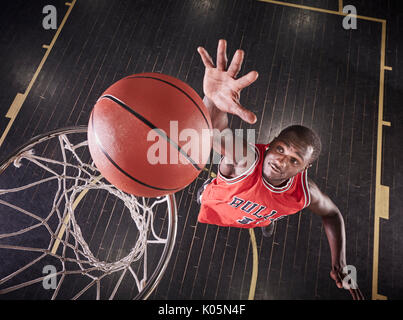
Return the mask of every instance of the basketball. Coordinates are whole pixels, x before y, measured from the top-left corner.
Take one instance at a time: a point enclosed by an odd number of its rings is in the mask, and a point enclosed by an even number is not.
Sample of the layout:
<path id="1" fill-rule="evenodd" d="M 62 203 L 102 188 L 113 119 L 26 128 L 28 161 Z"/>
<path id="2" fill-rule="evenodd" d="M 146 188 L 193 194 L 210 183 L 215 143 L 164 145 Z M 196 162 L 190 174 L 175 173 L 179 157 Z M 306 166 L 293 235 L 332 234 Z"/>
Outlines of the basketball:
<path id="1" fill-rule="evenodd" d="M 105 179 L 123 191 L 137 196 L 154 197 L 175 193 L 190 184 L 199 174 L 204 167 L 209 158 L 212 143 L 211 136 L 211 121 L 208 111 L 199 95 L 187 84 L 182 81 L 171 76 L 158 73 L 143 73 L 126 77 L 111 85 L 101 96 L 97 101 L 90 115 L 88 129 L 88 141 L 90 153 L 95 165 Z"/>

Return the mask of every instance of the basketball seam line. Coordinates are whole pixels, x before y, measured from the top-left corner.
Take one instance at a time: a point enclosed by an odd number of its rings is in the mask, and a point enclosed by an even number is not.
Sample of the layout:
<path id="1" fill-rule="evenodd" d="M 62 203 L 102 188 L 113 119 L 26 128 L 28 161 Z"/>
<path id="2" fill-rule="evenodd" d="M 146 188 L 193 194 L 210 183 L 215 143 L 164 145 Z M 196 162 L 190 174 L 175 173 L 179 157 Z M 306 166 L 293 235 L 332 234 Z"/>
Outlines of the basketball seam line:
<path id="1" fill-rule="evenodd" d="M 200 171 L 201 169 L 193 159 L 186 154 L 180 146 L 173 141 L 161 130 L 148 120 L 138 113 L 132 109 L 127 105 L 123 102 L 117 98 L 111 95 L 107 94 L 100 97 L 98 101 L 102 99 L 102 98 L 106 98 L 116 103 L 139 119 L 140 120 L 149 127 L 154 130 L 161 136 L 165 139 L 179 151 L 193 166 L 196 170 Z"/>
<path id="2" fill-rule="evenodd" d="M 204 113 L 194 99 L 187 93 L 184 90 L 170 82 L 159 78 L 148 76 L 130 76 L 126 78 L 144 78 L 157 80 L 165 83 L 177 89 L 187 96 L 195 105 L 202 115 L 205 120 L 207 125 L 209 129 L 211 129 L 208 121 Z"/>
<path id="3" fill-rule="evenodd" d="M 91 124 L 93 129 L 93 133 L 95 137 L 95 142 L 101 150 L 102 152 L 112 164 L 114 166 L 121 172 L 126 176 L 131 179 L 147 187 L 158 190 L 167 191 L 171 191 L 178 190 L 178 188 L 170 189 L 155 187 L 139 180 L 135 178 L 128 173 L 124 170 L 115 162 L 114 161 L 106 151 L 101 144 L 94 128 L 94 120 L 93 111 L 91 114 Z"/>

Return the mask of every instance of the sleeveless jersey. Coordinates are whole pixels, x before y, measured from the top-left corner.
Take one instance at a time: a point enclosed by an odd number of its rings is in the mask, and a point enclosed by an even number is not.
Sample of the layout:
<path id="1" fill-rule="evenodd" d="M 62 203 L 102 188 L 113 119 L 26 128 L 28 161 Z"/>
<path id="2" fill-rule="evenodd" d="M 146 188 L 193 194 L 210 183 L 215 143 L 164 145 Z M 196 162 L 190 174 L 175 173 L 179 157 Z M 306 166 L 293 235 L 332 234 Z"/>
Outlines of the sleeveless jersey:
<path id="1" fill-rule="evenodd" d="M 264 157 L 269 145 L 261 144 L 256 144 L 254 147 L 256 154 L 255 161 L 249 169 L 241 175 L 234 178 L 227 178 L 222 175 L 219 170 L 217 176 L 205 189 L 202 194 L 201 201 L 201 206 L 198 218 L 198 222 L 225 226 L 243 228 L 263 227 L 268 225 L 272 222 L 298 212 L 310 204 L 310 197 L 306 170 L 289 179 L 285 186 L 281 187 L 275 187 L 265 180 L 262 173 Z"/>

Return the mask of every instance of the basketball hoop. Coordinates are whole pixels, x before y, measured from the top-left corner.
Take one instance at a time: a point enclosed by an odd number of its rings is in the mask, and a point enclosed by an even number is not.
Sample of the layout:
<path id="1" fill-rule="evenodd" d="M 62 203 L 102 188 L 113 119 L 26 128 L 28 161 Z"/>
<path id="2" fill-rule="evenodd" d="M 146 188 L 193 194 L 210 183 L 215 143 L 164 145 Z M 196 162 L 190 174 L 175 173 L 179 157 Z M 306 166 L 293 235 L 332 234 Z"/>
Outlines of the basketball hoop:
<path id="1" fill-rule="evenodd" d="M 170 259 L 176 236 L 176 206 L 174 194 L 156 198 L 136 197 L 119 190 L 104 179 L 93 163 L 88 150 L 87 137 L 87 127 L 71 127 L 50 132 L 34 138 L 15 152 L 0 165 L 0 256 L 3 266 L 0 270 L 0 293 L 12 298 L 61 299 L 147 299 L 158 284 Z M 54 267 L 54 273 L 48 274 L 43 272 L 45 266 Z"/>

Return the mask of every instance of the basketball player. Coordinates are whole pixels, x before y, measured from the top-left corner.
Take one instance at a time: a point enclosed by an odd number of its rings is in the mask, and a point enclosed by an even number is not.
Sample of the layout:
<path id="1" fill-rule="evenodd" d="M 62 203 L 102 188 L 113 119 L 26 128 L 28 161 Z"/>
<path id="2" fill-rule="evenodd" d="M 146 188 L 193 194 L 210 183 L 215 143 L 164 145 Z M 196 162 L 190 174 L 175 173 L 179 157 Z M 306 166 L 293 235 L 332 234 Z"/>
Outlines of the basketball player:
<path id="1" fill-rule="evenodd" d="M 343 288 L 343 280 L 348 275 L 342 270 L 346 265 L 346 246 L 344 222 L 340 211 L 328 196 L 321 192 L 317 185 L 307 176 L 307 170 L 319 156 L 321 145 L 319 137 L 309 128 L 297 125 L 286 128 L 271 143 L 251 145 L 244 141 L 242 154 L 236 154 L 236 148 L 225 148 L 225 140 L 228 135 L 233 139 L 241 139 L 229 130 L 227 113 L 234 114 L 252 125 L 257 120 L 255 114 L 240 105 L 240 91 L 255 82 L 259 74 L 254 70 L 236 80 L 243 61 L 244 54 L 243 50 L 237 50 L 227 69 L 226 40 L 219 40 L 216 67 L 207 51 L 201 47 L 197 48 L 205 67 L 203 86 L 205 96 L 203 100 L 209 111 L 215 133 L 213 137 L 213 149 L 222 156 L 218 169 L 217 178 L 204 184 L 201 189 L 199 202 L 201 206 L 198 218 L 199 222 L 225 226 L 245 228 L 266 227 L 265 235 L 270 234 L 274 221 L 298 212 L 306 208 L 321 217 L 331 250 L 331 277 L 339 288 Z M 349 290 L 353 299 L 362 300 L 363 296 L 356 283 L 344 281 L 344 287 Z"/>

